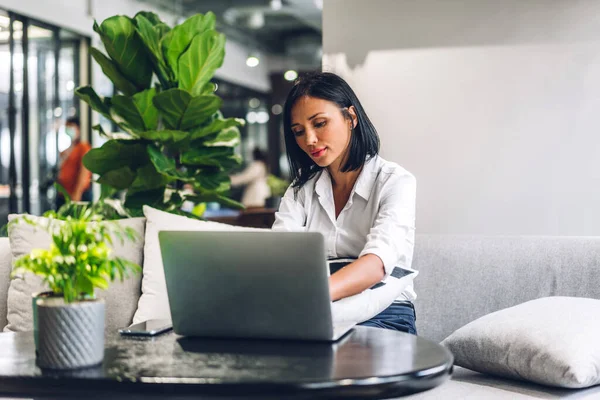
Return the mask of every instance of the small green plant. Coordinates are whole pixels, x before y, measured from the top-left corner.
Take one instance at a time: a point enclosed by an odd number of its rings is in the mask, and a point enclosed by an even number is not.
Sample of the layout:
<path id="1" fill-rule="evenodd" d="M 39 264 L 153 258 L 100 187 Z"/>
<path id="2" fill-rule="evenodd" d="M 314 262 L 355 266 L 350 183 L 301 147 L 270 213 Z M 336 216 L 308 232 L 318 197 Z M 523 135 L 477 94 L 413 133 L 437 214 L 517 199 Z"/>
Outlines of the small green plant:
<path id="1" fill-rule="evenodd" d="M 270 173 L 267 178 L 267 184 L 271 191 L 271 195 L 274 196 L 282 197 L 290 184 L 288 181 L 278 177 Z"/>
<path id="2" fill-rule="evenodd" d="M 14 224 L 26 223 L 45 230 L 51 235 L 51 244 L 49 249 L 35 249 L 29 254 L 19 257 L 15 262 L 12 276 L 19 275 L 28 272 L 40 276 L 54 293 L 63 297 L 66 303 L 92 298 L 95 298 L 95 288 L 107 289 L 110 282 L 118 278 L 122 280 L 127 277 L 129 272 L 140 272 L 140 266 L 125 259 L 111 256 L 111 247 L 114 237 L 121 241 L 138 239 L 134 230 L 129 227 L 125 228 L 112 221 L 106 221 L 90 206 L 81 208 L 74 216 L 67 216 L 63 221 L 55 211 L 44 213 L 45 219 L 40 219 L 29 216 L 23 216 L 12 221 L 8 226 L 9 231 Z"/>

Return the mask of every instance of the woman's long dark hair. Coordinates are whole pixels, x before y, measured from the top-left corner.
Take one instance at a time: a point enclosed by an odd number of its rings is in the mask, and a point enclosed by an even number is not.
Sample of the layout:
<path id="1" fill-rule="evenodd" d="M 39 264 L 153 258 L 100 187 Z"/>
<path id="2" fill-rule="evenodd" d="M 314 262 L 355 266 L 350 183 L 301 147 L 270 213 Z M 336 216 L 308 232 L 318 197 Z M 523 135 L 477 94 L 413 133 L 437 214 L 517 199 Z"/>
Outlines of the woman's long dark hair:
<path id="1" fill-rule="evenodd" d="M 357 124 L 353 131 L 347 151 L 348 155 L 346 163 L 342 166 L 341 171 L 345 172 L 358 170 L 363 166 L 367 159 L 378 154 L 380 143 L 377 132 L 367 115 L 356 95 L 344 79 L 332 73 L 320 72 L 307 74 L 298 79 L 289 93 L 286 100 L 283 112 L 284 134 L 287 154 L 293 186 L 298 191 L 302 186 L 322 169 L 298 146 L 291 128 L 291 111 L 296 102 L 303 97 L 307 96 L 326 100 L 337 104 L 345 118 L 352 119 L 347 109 L 353 105 L 356 111 Z"/>

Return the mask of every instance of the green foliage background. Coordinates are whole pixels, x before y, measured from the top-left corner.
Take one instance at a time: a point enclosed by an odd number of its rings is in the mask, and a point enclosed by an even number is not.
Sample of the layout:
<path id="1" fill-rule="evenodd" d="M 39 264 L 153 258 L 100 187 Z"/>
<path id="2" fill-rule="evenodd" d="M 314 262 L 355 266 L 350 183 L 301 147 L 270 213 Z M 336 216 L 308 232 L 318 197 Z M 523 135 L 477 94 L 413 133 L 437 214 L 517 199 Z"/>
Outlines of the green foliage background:
<path id="1" fill-rule="evenodd" d="M 112 97 L 99 97 L 91 86 L 78 87 L 76 94 L 96 111 L 115 123 L 125 135 L 116 135 L 104 132 L 99 124 L 93 128 L 109 139 L 102 147 L 90 150 L 84 158 L 84 165 L 99 177 L 98 182 L 109 189 L 126 191 L 125 207 L 130 215 L 141 215 L 144 204 L 170 212 L 178 212 L 185 199 L 196 202 L 215 201 L 229 207 L 244 208 L 241 204 L 227 198 L 230 187 L 229 172 L 243 161 L 233 151 L 240 141 L 239 126 L 243 125 L 243 119 L 224 118 L 219 110 L 223 102 L 215 93 L 215 84 L 210 82 L 216 70 L 222 65 L 225 53 L 225 36 L 215 30 L 215 17 L 214 13 L 198 14 L 171 29 L 154 13 L 140 12 L 133 18 L 121 15 L 113 16 L 94 26 L 104 45 L 106 54 L 92 46 L 91 55 L 120 93 Z M 185 183 L 193 185 L 195 194 L 186 195 L 179 190 Z"/>

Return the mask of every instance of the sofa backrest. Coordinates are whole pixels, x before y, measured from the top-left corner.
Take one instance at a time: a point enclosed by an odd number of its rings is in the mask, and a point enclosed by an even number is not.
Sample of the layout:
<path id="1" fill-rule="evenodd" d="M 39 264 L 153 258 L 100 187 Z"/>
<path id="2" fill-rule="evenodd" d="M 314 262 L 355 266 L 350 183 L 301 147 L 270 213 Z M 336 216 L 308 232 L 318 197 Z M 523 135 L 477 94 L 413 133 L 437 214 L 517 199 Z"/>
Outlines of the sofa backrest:
<path id="1" fill-rule="evenodd" d="M 9 241 L 8 237 L 0 237 L 0 331 L 7 323 L 7 295 L 10 282 L 11 262 L 12 259 Z"/>
<path id="2" fill-rule="evenodd" d="M 418 298 L 415 302 L 418 334 L 439 342 L 457 329 L 481 316 L 537 298 L 549 296 L 563 296 L 584 297 L 600 299 L 600 237 L 569 237 L 430 235 L 421 234 L 416 237 L 413 267 L 420 272 L 414 283 Z"/>

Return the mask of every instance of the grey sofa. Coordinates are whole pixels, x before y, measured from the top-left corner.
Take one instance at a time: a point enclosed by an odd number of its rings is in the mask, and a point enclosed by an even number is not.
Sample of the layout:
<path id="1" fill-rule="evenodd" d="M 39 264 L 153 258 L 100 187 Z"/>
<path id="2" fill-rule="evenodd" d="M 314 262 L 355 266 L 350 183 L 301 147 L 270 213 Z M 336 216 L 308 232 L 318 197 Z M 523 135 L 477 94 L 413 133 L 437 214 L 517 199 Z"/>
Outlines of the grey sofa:
<path id="1" fill-rule="evenodd" d="M 555 295 L 600 298 L 600 238 L 582 237 L 509 237 L 417 235 L 413 267 L 421 271 L 414 284 L 419 298 L 415 302 L 419 335 L 439 342 L 465 324 L 491 312 L 537 298 Z M 457 367 L 451 380 L 431 391 L 407 397 L 409 399 L 554 399 L 559 398 L 600 399 L 600 387 L 577 391 L 554 389 L 532 384 L 495 378 Z M 6 305 L 10 266 L 10 250 L 7 238 L 0 238 L 0 328 L 6 325 Z"/>

